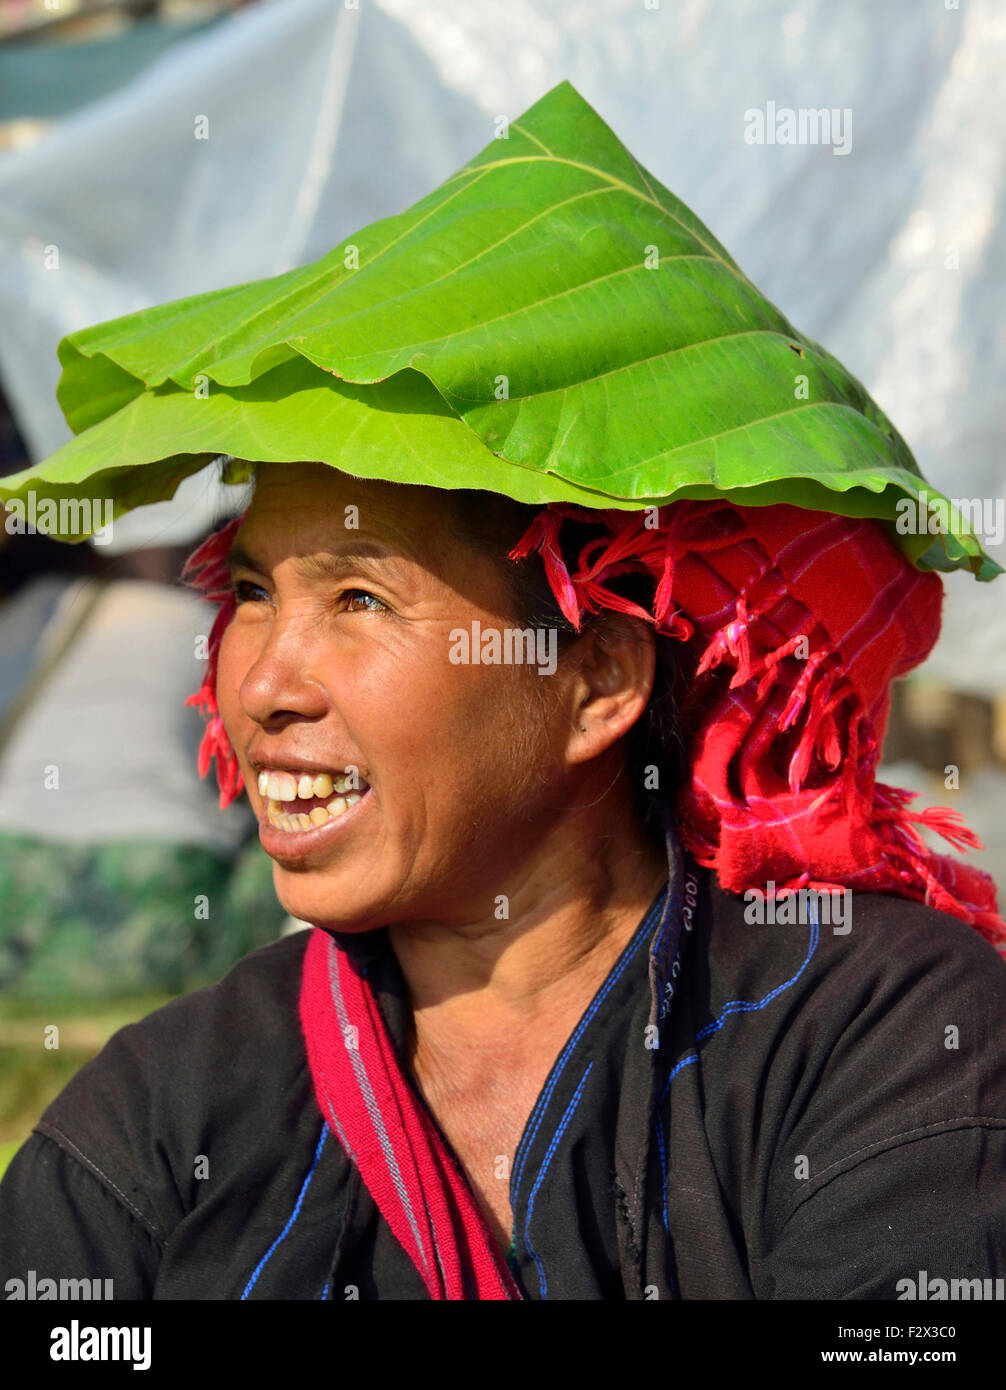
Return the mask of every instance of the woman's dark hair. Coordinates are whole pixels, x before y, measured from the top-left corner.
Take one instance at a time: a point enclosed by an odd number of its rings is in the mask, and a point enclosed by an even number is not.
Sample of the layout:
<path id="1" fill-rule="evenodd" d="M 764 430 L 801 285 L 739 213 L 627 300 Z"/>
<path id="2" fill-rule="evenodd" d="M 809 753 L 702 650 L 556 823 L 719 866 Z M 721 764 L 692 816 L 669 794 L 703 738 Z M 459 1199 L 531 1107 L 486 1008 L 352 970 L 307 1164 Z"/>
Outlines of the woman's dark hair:
<path id="1" fill-rule="evenodd" d="M 651 815 L 653 798 L 670 806 L 687 768 L 688 736 L 684 707 L 694 663 L 683 643 L 658 632 L 655 637 L 657 659 L 652 693 L 645 711 L 627 735 L 627 767 L 641 821 L 656 836 L 657 826 Z M 579 634 L 561 611 L 550 586 L 540 556 L 534 553 L 519 561 L 510 560 L 508 554 L 543 507 L 519 503 L 498 494 L 475 490 L 458 490 L 451 493 L 466 538 L 497 561 L 510 589 L 515 619 L 521 628 L 555 628 L 559 660 L 589 628 L 599 623 L 600 615 L 586 615 Z M 604 525 L 565 521 L 560 532 L 562 558 L 571 573 L 583 546 L 597 536 L 608 534 Z M 605 580 L 606 587 L 652 612 L 655 585 L 650 575 L 644 571 Z"/>

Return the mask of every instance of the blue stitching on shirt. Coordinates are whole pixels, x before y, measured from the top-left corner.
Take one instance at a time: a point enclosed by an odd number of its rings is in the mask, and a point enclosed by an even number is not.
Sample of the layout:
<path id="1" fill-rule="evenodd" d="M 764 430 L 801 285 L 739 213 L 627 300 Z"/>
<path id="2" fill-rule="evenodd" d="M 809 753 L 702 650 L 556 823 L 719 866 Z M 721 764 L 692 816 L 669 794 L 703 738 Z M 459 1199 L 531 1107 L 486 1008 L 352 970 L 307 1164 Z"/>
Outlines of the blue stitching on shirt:
<path id="1" fill-rule="evenodd" d="M 656 1133 L 662 1182 L 663 1222 L 665 1230 L 669 1238 L 669 1216 L 667 1208 L 667 1161 L 662 1120 L 658 1108 L 654 1114 L 655 1129 Z M 674 1270 L 673 1244 L 669 1239 L 667 1247 L 668 1261 L 667 1274 L 672 1295 L 677 1294 L 678 1288 Z"/>
<path id="2" fill-rule="evenodd" d="M 547 1299 L 547 1280 L 542 1262 L 531 1242 L 529 1230 L 535 1195 L 543 1181 L 552 1158 L 565 1131 L 580 1101 L 587 1078 L 594 1064 L 591 1060 L 559 1124 L 546 1152 L 543 1162 L 529 1196 L 526 1211 L 524 1237 L 525 1245 L 538 1270 L 540 1298 Z"/>
<path id="3" fill-rule="evenodd" d="M 515 1155 L 515 1168 L 511 1183 L 511 1198 L 519 1189 L 526 1162 L 561 1076 L 585 1031 L 608 994 L 650 938 L 658 922 L 666 930 L 665 908 L 670 890 L 669 880 L 663 887 L 624 950 L 622 959 L 616 965 L 594 1000 L 561 1054 L 531 1116 L 525 1139 Z M 525 1244 L 537 1267 L 542 1298 L 546 1298 L 547 1280 L 541 1262 L 531 1246 L 528 1234 L 534 1195 L 540 1186 L 556 1146 L 581 1094 L 585 1073 L 571 1103 L 553 1136 L 531 1190 L 526 1210 L 525 1231 Z"/>
<path id="4" fill-rule="evenodd" d="M 626 947 L 621 961 L 616 965 L 578 1025 L 556 1063 L 549 1080 L 532 1113 L 529 1129 L 515 1156 L 515 1168 L 511 1189 L 513 1194 L 519 1187 L 528 1154 L 566 1064 L 583 1034 L 608 993 L 616 984 L 654 928 L 654 916 L 662 908 L 668 890 L 666 886 Z"/>
<path id="5" fill-rule="evenodd" d="M 815 904 L 812 898 L 807 898 L 811 922 L 807 954 L 798 971 L 787 981 L 777 986 L 757 1002 L 735 1000 L 727 1003 L 716 1020 L 707 1025 L 696 1034 L 696 1042 L 713 1034 L 721 1028 L 730 1014 L 761 1010 L 796 982 L 804 972 L 818 945 L 820 929 Z M 660 1115 L 655 1115 L 661 1167 L 663 1202 L 663 1222 L 665 1230 L 669 1235 L 669 1215 L 667 1205 L 667 1169 Z M 699 1053 L 697 1049 L 680 1060 L 670 1072 L 660 1098 L 661 1106 L 665 1103 L 673 1080 L 682 1069 L 699 1059 Z"/>
<path id="6" fill-rule="evenodd" d="M 797 972 L 787 981 L 779 985 L 759 1001 L 731 1001 L 725 1005 L 719 1017 L 699 1031 L 696 1036 L 696 1042 L 718 1031 L 723 1025 L 728 1015 L 737 1012 L 760 1010 L 797 981 L 806 969 L 819 941 L 819 924 L 817 920 L 815 906 L 810 902 L 811 928 L 807 954 L 803 963 Z M 698 1051 L 680 1060 L 670 1073 L 661 1096 L 661 1101 L 666 1099 L 673 1079 L 684 1066 L 698 1060 Z"/>
<path id="7" fill-rule="evenodd" d="M 330 1132 L 327 1122 L 324 1122 L 310 1171 L 305 1178 L 293 1211 L 284 1228 L 255 1269 L 241 1297 L 241 1302 L 247 1299 L 262 1270 L 274 1252 L 289 1232 L 298 1217 L 304 1197 L 318 1164 L 323 1147 Z"/>

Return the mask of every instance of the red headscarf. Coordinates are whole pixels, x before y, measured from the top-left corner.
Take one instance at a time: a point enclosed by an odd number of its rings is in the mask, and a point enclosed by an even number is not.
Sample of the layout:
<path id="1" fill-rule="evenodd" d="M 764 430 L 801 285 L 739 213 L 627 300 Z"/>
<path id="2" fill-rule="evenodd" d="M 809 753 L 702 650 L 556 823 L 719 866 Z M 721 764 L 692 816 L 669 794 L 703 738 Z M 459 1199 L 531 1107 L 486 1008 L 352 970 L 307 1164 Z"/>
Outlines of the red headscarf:
<path id="1" fill-rule="evenodd" d="M 679 502 L 641 512 L 601 511 L 554 503 L 540 512 L 510 555 L 515 560 L 538 551 L 561 612 L 579 630 L 584 614 L 611 608 L 650 621 L 658 632 L 687 644 L 695 660 L 695 679 L 687 701 L 693 715 L 687 777 L 678 795 L 677 816 L 684 843 L 700 863 L 713 868 L 726 891 L 811 888 L 889 892 L 924 902 L 974 926 L 1001 950 L 1006 951 L 1006 925 L 997 914 L 995 888 L 989 875 L 927 849 L 912 823 L 924 824 L 958 847 L 983 847 L 953 809 L 937 808 L 914 814 L 906 808 L 915 795 L 874 781 L 888 714 L 890 681 L 922 662 L 939 636 L 942 583 L 937 574 L 920 572 L 902 555 L 878 523 L 782 505 L 743 507 L 715 500 Z M 209 658 L 202 687 L 186 703 L 200 705 L 210 719 L 199 755 L 201 776 L 215 758 L 223 808 L 235 799 L 244 784 L 215 703 L 216 664 L 220 638 L 235 609 L 224 561 L 241 516 L 216 532 L 190 557 L 182 574 L 196 573 L 195 586 L 221 607 L 210 635 Z M 605 533 L 584 545 L 572 574 L 562 559 L 559 535 L 566 519 L 603 527 Z M 607 580 L 644 571 L 656 584 L 651 612 L 606 587 Z"/>
<path id="2" fill-rule="evenodd" d="M 563 562 L 559 542 L 563 519 L 597 523 L 598 513 L 558 503 L 544 509 L 511 553 L 514 560 L 538 550 L 557 601 L 567 619 L 579 629 L 583 614 L 606 608 L 633 614 L 690 646 L 697 668 L 688 706 L 700 712 L 677 809 L 683 841 L 700 863 L 713 868 L 726 891 L 811 888 L 890 892 L 923 901 L 974 926 L 999 949 L 1006 949 L 1006 926 L 997 914 L 995 887 L 989 875 L 928 850 L 911 823 L 922 823 L 959 847 L 983 847 L 954 810 L 936 807 L 915 815 L 906 809 L 915 794 L 876 783 L 875 771 L 888 715 L 890 682 L 923 661 L 939 636 L 942 583 L 937 574 L 920 572 L 903 556 L 878 523 L 780 505 L 747 508 L 718 500 L 677 502 L 658 511 L 603 513 L 608 535 L 584 545 L 572 575 Z M 643 569 L 657 585 L 651 613 L 605 587 L 605 581 Z M 712 677 L 717 668 L 731 672 L 729 682 Z"/>

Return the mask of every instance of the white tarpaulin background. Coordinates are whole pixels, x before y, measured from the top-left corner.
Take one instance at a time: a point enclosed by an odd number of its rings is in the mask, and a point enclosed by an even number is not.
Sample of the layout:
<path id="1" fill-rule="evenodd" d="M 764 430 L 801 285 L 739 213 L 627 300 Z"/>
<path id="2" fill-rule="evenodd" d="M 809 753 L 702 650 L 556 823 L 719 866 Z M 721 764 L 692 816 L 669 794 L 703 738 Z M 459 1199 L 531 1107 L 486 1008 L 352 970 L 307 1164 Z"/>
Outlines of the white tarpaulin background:
<path id="1" fill-rule="evenodd" d="M 773 303 L 858 375 L 909 442 L 925 474 L 950 497 L 1001 499 L 1006 491 L 1003 371 L 1006 312 L 1006 159 L 1006 8 L 996 0 L 948 2 L 783 0 L 607 0 L 364 0 L 353 10 L 338 0 L 286 0 L 244 9 L 157 59 L 130 84 L 53 125 L 38 144 L 0 154 L 0 374 L 31 454 L 42 458 L 70 436 L 55 399 L 58 339 L 68 331 L 152 304 L 276 273 L 316 258 L 374 218 L 396 213 L 433 188 L 493 137 L 495 116 L 516 117 L 555 83 L 567 77 L 645 165 L 701 217 Z M 986 586 L 958 573 L 948 578 L 944 633 L 927 669 L 962 688 L 992 696 L 1006 689 L 1006 579 Z M 115 549 L 194 538 L 218 501 L 205 473 L 187 483 L 174 501 L 117 521 Z M 748 144 L 746 112 L 774 107 L 851 112 L 851 146 Z M 47 246 L 59 247 L 59 270 L 44 268 Z M 199 115 L 209 118 L 209 140 L 193 137 Z M 1006 546 L 986 536 L 989 550 L 1006 565 Z"/>

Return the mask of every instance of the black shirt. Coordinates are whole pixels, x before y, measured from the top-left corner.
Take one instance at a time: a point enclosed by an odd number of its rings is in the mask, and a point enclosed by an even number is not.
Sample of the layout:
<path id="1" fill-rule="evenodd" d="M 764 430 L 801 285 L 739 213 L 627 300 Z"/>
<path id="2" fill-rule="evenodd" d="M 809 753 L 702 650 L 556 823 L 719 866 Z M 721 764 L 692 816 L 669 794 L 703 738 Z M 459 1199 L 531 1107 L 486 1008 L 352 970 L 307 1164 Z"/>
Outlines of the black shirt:
<path id="1" fill-rule="evenodd" d="M 1006 965 L 978 933 L 955 919 L 891 895 L 855 894 L 847 935 L 825 925 L 750 924 L 743 899 L 724 893 L 712 874 L 669 858 L 669 878 L 559 1057 L 523 1133 L 510 1177 L 515 1243 L 511 1264 L 528 1299 L 897 1299 L 925 1280 L 969 1279 L 1006 1276 Z M 298 1019 L 300 970 L 308 933 L 301 932 L 248 954 L 214 986 L 191 993 L 118 1032 L 52 1103 L 0 1182 L 0 1285 L 29 1277 L 113 1278 L 116 1299 L 425 1299 L 425 1287 L 317 1108 Z M 408 1001 L 394 956 L 382 930 L 352 944 L 372 957 L 379 1005 L 398 1048 L 404 1048 Z"/>

